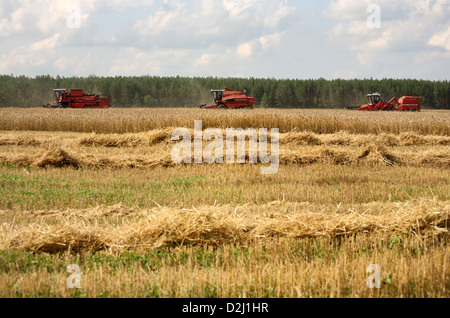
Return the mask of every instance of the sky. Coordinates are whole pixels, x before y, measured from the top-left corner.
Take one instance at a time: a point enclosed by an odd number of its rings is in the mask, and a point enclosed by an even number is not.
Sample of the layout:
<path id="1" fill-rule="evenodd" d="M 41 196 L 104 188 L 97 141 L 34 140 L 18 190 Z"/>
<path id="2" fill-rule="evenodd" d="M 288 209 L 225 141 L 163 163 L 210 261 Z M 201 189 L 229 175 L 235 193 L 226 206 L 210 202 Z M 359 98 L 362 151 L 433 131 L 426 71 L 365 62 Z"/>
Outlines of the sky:
<path id="1" fill-rule="evenodd" d="M 449 80 L 450 68 L 450 0 L 325 0 L 307 1 L 285 0 L 133 0 L 122 1 L 78 0 L 0 0 L 0 74 L 26 75 L 32 77 L 38 75 L 81 76 L 141 76 L 226 77 L 296 79 L 412 78 L 430 80 Z"/>

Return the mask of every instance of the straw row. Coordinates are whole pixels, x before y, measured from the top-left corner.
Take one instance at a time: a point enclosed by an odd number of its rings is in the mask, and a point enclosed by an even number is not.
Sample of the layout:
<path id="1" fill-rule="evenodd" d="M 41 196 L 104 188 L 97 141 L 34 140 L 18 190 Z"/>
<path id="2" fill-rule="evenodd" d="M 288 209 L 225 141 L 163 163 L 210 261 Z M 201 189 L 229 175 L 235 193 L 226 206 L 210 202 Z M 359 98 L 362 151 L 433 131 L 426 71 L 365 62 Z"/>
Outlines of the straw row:
<path id="1" fill-rule="evenodd" d="M 280 144 L 307 145 L 315 146 L 323 145 L 361 146 L 373 143 L 379 143 L 388 146 L 442 145 L 441 146 L 450 145 L 450 137 L 446 136 L 432 135 L 423 135 L 413 132 L 405 132 L 398 135 L 384 133 L 376 135 L 370 134 L 359 135 L 347 133 L 342 131 L 334 134 L 318 134 L 310 132 L 294 132 L 281 133 L 279 137 Z M 172 143 L 177 142 L 171 140 L 173 129 L 167 127 L 166 129 L 154 130 L 145 133 L 127 134 L 84 134 L 75 139 L 74 145 L 83 146 L 105 147 L 116 148 L 129 148 L 141 146 L 149 146 L 161 143 Z M 15 133 L 17 134 L 0 137 L 0 145 L 29 146 L 38 146 L 51 143 L 54 139 L 54 136 L 43 138 L 34 137 L 39 133 Z M 191 139 L 194 140 L 194 130 L 190 128 Z M 222 135 L 225 140 L 226 131 L 222 129 Z M 267 138 L 270 143 L 271 137 L 270 130 Z"/>
<path id="2" fill-rule="evenodd" d="M 394 165 L 411 166 L 423 166 L 450 167 L 450 153 L 445 150 L 428 150 L 421 152 L 397 152 L 387 149 L 383 145 L 372 144 L 358 149 L 334 149 L 327 146 L 314 147 L 305 149 L 297 148 L 286 150 L 280 149 L 279 159 L 280 165 L 289 165 L 293 164 L 306 165 L 319 163 L 328 164 L 346 165 L 364 163 L 372 163 L 390 166 Z M 167 167 L 176 165 L 173 161 L 169 150 L 147 155 L 112 155 L 85 153 L 79 151 L 75 152 L 64 149 L 55 143 L 39 153 L 35 154 L 0 154 L 0 163 L 5 164 L 25 165 L 39 168 L 53 167 L 100 168 L 149 168 L 159 166 Z M 249 162 L 249 154 L 247 149 L 246 162 Z M 193 154 L 190 162 L 194 162 Z"/>
<path id="3" fill-rule="evenodd" d="M 262 240 L 274 238 L 308 238 L 349 236 L 361 233 L 374 233 L 411 234 L 421 236 L 439 236 L 448 234 L 450 210 L 450 202 L 431 199 L 421 199 L 402 203 L 374 203 L 343 207 L 330 205 L 321 207 L 308 204 L 277 201 L 262 205 L 220 206 L 209 206 L 187 209 L 164 207 L 159 207 L 149 210 L 131 209 L 120 206 L 112 207 L 99 207 L 82 210 L 52 211 L 53 213 L 42 213 L 46 216 L 35 219 L 37 223 L 22 225 L 1 225 L 1 248 L 53 253 L 64 251 L 134 250 L 138 249 L 147 250 L 169 246 L 188 245 L 201 245 L 246 244 L 256 240 Z M 98 219 L 100 215 L 104 218 L 112 220 L 99 225 Z M 120 225 L 114 222 L 120 215 L 124 216 Z M 35 211 L 21 213 L 39 213 Z M 51 220 L 57 216 L 57 222 Z"/>

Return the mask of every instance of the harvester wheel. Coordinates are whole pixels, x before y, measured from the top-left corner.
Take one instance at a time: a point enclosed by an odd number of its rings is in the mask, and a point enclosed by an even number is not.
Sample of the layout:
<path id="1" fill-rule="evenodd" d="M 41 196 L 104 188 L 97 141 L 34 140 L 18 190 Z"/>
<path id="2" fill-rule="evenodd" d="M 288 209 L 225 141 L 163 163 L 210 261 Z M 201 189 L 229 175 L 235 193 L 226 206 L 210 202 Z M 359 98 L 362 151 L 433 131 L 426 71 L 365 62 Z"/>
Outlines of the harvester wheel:
<path id="1" fill-rule="evenodd" d="M 217 107 L 220 109 L 226 109 L 227 107 L 223 104 L 222 104 Z"/>

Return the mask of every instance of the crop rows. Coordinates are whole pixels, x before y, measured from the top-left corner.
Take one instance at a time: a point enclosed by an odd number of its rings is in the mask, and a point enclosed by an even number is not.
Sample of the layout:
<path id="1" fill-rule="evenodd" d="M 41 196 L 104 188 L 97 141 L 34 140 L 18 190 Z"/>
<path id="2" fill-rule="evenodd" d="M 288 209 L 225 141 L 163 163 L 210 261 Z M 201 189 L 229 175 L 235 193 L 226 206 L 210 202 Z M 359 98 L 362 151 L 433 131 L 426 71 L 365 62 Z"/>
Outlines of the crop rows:
<path id="1" fill-rule="evenodd" d="M 117 109 L 99 110 L 95 109 L 87 111 L 76 109 L 41 109 L 1 108 L 0 113 L 0 131 L 20 130 L 25 131 L 60 131 L 108 133 L 132 133 L 143 132 L 170 127 L 177 127 L 194 128 L 194 120 L 202 120 L 204 129 L 209 128 L 256 128 L 278 128 L 281 133 L 297 131 L 306 131 L 323 134 L 345 131 L 349 133 L 362 134 L 369 134 L 414 132 L 424 135 L 450 135 L 450 121 L 447 111 L 424 111 L 420 113 L 390 112 L 362 112 L 343 110 L 286 110 L 264 109 L 228 111 L 213 111 L 197 109 Z"/>

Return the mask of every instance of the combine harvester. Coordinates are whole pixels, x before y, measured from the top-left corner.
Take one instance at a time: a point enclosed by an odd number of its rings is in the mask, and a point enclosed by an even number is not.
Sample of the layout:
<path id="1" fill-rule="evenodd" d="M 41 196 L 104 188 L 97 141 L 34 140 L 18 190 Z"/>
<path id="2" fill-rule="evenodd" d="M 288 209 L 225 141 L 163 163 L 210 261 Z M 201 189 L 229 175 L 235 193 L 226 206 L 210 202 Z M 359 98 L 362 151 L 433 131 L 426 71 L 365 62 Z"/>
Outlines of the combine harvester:
<path id="1" fill-rule="evenodd" d="M 51 105 L 49 104 L 42 107 L 49 108 L 110 108 L 110 98 L 107 96 L 101 96 L 97 94 L 85 94 L 82 89 L 72 89 L 68 93 L 66 89 L 53 89 L 55 96 L 57 105 Z"/>
<path id="2" fill-rule="evenodd" d="M 246 108 L 253 109 L 255 101 L 253 97 L 247 95 L 246 91 L 243 93 L 239 91 L 233 91 L 230 89 L 226 88 L 222 90 L 211 90 L 213 97 L 214 105 L 201 105 L 200 108 L 205 109 L 242 109 Z"/>
<path id="3" fill-rule="evenodd" d="M 398 100 L 395 96 L 387 102 L 382 101 L 379 93 L 367 94 L 368 100 L 368 104 L 363 105 L 359 107 L 348 107 L 348 109 L 367 111 L 413 111 L 420 111 L 421 109 L 419 102 L 423 98 L 421 97 L 404 96 Z M 396 103 L 396 107 L 394 107 L 394 102 Z"/>

